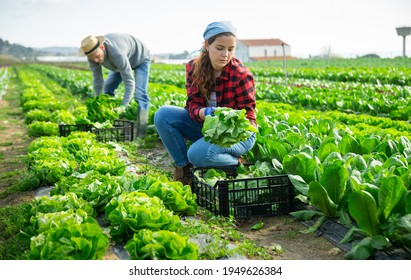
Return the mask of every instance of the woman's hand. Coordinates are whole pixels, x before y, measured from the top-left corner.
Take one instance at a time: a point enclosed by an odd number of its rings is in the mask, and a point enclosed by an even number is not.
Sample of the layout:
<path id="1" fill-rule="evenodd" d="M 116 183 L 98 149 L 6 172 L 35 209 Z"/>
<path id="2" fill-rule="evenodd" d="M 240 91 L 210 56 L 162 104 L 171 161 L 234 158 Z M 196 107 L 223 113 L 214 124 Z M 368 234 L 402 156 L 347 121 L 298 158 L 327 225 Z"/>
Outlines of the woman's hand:
<path id="1" fill-rule="evenodd" d="M 215 107 L 206 107 L 204 111 L 204 115 L 207 116 L 209 115 L 214 116 L 214 113 L 216 109 Z"/>
<path id="2" fill-rule="evenodd" d="M 201 119 L 205 120 L 205 117 L 208 115 L 214 116 L 214 113 L 216 109 L 216 107 L 206 107 L 202 108 L 199 112 L 199 114 Z"/>

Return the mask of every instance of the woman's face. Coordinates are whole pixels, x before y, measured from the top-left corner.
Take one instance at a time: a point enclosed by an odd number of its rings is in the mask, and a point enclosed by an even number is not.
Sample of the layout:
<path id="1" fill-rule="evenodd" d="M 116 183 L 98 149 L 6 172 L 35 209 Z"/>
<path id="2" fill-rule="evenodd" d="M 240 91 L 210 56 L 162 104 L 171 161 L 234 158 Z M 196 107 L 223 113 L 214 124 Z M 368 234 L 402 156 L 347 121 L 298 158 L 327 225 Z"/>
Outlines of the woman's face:
<path id="1" fill-rule="evenodd" d="M 215 39 L 213 43 L 209 44 L 206 41 L 205 46 L 208 51 L 210 59 L 212 66 L 215 71 L 221 71 L 228 63 L 234 55 L 236 44 L 236 38 L 233 36 L 220 36 Z"/>

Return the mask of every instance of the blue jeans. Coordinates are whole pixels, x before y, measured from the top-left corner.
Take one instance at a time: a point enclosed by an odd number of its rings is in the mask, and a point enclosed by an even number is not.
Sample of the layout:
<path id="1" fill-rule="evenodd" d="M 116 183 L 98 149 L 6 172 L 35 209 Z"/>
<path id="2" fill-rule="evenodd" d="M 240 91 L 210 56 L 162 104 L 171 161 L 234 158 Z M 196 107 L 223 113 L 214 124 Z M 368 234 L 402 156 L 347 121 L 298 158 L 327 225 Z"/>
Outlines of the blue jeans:
<path id="1" fill-rule="evenodd" d="M 149 110 L 150 105 L 150 101 L 148 93 L 149 70 L 150 68 L 150 60 L 146 60 L 146 61 L 138 66 L 134 69 L 135 75 L 135 91 L 134 98 L 137 103 L 139 108 L 143 110 Z M 110 71 L 107 76 L 105 80 L 104 87 L 104 93 L 114 96 L 114 93 L 122 81 L 121 76 L 119 72 Z"/>
<path id="2" fill-rule="evenodd" d="M 246 140 L 227 148 L 212 144 L 204 140 L 202 132 L 203 123 L 197 122 L 192 119 L 186 109 L 174 106 L 163 106 L 155 113 L 154 120 L 155 126 L 164 145 L 173 159 L 177 167 L 184 167 L 190 162 L 196 167 L 215 167 L 238 164 L 238 158 L 247 152 L 254 146 L 256 139 L 255 132 L 251 137 Z M 194 143 L 188 148 L 186 140 L 189 140 Z"/>

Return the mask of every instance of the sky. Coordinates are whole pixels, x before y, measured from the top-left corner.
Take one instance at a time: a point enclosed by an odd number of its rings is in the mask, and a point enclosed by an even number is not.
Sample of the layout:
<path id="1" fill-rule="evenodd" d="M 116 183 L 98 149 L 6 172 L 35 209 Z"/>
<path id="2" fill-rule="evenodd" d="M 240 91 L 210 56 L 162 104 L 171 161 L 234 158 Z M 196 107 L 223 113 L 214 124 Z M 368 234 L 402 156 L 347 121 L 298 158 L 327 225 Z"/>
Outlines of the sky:
<path id="1" fill-rule="evenodd" d="M 237 29 L 238 39 L 262 39 L 277 38 L 291 46 L 291 56 L 304 58 L 329 53 L 343 57 L 352 57 L 373 53 L 385 57 L 401 56 L 403 51 L 403 37 L 396 34 L 396 27 L 411 26 L 411 0 L 248 0 L 208 0 L 204 1 L 188 0 L 0 0 L 0 38 L 9 42 L 35 48 L 56 46 L 79 47 L 82 39 L 89 35 L 102 35 L 113 32 L 129 33 L 135 35 L 147 45 L 152 54 L 192 52 L 200 48 L 203 40 L 202 35 L 207 25 L 214 21 L 232 21 Z M 406 54 L 411 57 L 411 36 L 406 36 Z"/>

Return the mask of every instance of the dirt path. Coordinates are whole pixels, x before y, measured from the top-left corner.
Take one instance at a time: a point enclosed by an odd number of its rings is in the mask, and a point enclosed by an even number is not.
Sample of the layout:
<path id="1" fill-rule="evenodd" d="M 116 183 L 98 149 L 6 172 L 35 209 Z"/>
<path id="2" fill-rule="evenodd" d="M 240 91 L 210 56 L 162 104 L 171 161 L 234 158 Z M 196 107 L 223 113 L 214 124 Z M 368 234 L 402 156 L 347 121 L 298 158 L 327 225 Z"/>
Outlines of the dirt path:
<path id="1" fill-rule="evenodd" d="M 21 107 L 14 99 L 9 102 L 5 100 L 3 95 L 3 99 L 0 99 L 0 127 L 0 178 L 0 192 L 5 190 L 23 177 L 25 169 L 26 171 L 25 158 L 27 154 L 27 148 L 31 140 L 27 135 L 27 131 L 24 125 L 24 120 Z M 12 205 L 31 200 L 34 196 L 34 192 L 25 192 L 23 193 L 14 193 L 0 200 L 0 207 L 7 205 Z"/>

